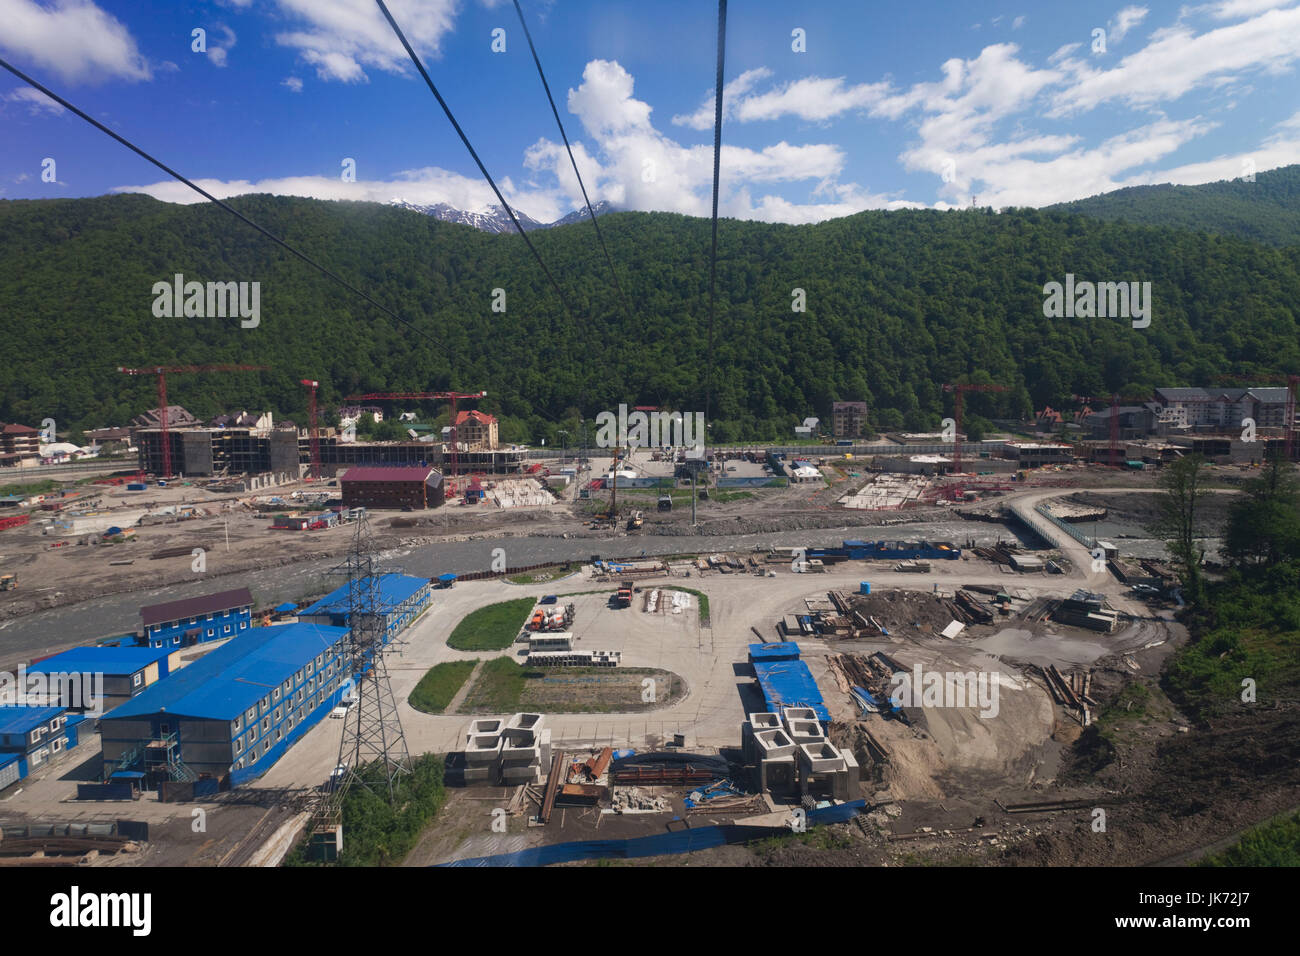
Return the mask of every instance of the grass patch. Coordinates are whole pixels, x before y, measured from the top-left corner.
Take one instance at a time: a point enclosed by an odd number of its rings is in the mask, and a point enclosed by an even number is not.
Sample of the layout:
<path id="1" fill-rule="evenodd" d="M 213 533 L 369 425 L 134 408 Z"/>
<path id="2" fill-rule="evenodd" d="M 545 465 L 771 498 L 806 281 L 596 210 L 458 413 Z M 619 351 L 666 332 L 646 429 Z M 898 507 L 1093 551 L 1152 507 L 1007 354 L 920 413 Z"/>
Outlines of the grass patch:
<path id="1" fill-rule="evenodd" d="M 696 596 L 698 600 L 698 613 L 699 623 L 703 626 L 709 626 L 710 622 L 710 613 L 708 596 L 701 591 L 676 585 L 672 585 L 666 589 L 671 590 L 676 590 L 691 594 Z"/>
<path id="2" fill-rule="evenodd" d="M 416 710 L 432 714 L 443 714 L 448 705 L 458 692 L 477 664 L 477 660 L 457 660 L 437 664 L 428 671 L 413 690 L 409 698 L 410 705 Z"/>
<path id="3" fill-rule="evenodd" d="M 506 577 L 505 580 L 514 584 L 526 585 L 543 583 L 573 574 L 572 564 L 566 564 L 552 568 L 545 568 Z"/>
<path id="4" fill-rule="evenodd" d="M 526 670 L 509 657 L 498 657 L 487 661 L 481 669 L 464 702 L 463 710 L 467 712 L 486 712 L 491 713 L 516 711 L 525 688 Z"/>
<path id="5" fill-rule="evenodd" d="M 511 646 L 526 622 L 528 613 L 537 603 L 532 596 L 499 603 L 475 610 L 462 619 L 448 639 L 448 646 L 462 651 L 500 650 Z"/>
<path id="6" fill-rule="evenodd" d="M 26 497 L 34 495 L 43 494 L 58 490 L 63 483 L 49 479 L 41 481 L 23 484 L 13 484 L 0 486 L 0 496 L 19 495 Z"/>
<path id="7" fill-rule="evenodd" d="M 382 763 L 370 763 L 361 769 L 360 778 L 371 786 L 353 785 L 345 795 L 342 810 L 344 849 L 336 865 L 354 867 L 397 866 L 401 864 L 444 802 L 446 794 L 443 779 L 444 755 L 424 753 L 411 762 L 412 772 L 398 777 L 393 804 L 388 803 Z M 284 866 L 321 866 L 309 858 L 309 844 L 304 838 L 285 860 Z"/>
<path id="8" fill-rule="evenodd" d="M 1261 866 L 1290 867 L 1300 866 L 1300 811 L 1286 817 L 1266 823 L 1245 833 L 1239 842 L 1222 853 L 1207 857 L 1197 865 L 1204 867 L 1257 867 Z"/>

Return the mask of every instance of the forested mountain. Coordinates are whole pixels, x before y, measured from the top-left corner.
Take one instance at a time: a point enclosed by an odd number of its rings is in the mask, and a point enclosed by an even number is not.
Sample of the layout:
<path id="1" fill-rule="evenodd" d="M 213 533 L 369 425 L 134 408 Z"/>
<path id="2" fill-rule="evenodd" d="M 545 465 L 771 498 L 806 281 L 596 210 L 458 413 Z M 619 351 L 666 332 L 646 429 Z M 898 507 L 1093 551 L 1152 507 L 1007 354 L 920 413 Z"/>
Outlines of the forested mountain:
<path id="1" fill-rule="evenodd" d="M 1292 245 L 1300 243 L 1300 164 L 1255 174 L 1254 182 L 1243 178 L 1193 186 L 1167 184 L 1131 187 L 1077 201 L 1049 207 L 1052 211 L 1075 213 L 1101 219 L 1231 235 L 1275 245 Z"/>
<path id="2" fill-rule="evenodd" d="M 52 416 L 62 429 L 124 423 L 156 402 L 153 380 L 120 375 L 117 366 L 220 363 L 267 364 L 269 372 L 170 376 L 169 399 L 204 417 L 235 408 L 264 409 L 303 422 L 307 398 L 299 379 L 320 379 L 322 408 L 359 391 L 451 388 L 489 392 L 481 407 L 505 416 L 504 438 L 538 441 L 575 418 L 626 403 L 703 411 L 707 340 L 709 221 L 670 214 L 616 213 L 601 220 L 626 298 L 618 297 L 589 222 L 529 234 L 573 306 L 568 315 L 518 235 L 492 235 L 386 205 L 247 195 L 233 205 L 409 319 L 424 335 L 401 327 L 209 203 L 174 206 L 138 194 L 86 199 L 0 202 L 0 325 L 7 359 L 0 364 L 0 420 L 37 424 Z M 806 414 L 827 418 L 832 400 L 866 400 L 877 427 L 933 427 L 952 406 L 940 383 L 968 380 L 1003 383 L 1012 392 L 969 396 L 970 414 L 1011 416 L 1080 394 L 1128 393 L 1158 385 L 1209 384 L 1226 372 L 1300 369 L 1300 246 L 1280 248 L 1234 238 L 1100 221 L 1055 211 L 874 211 L 806 227 L 727 221 L 720 223 L 712 435 L 716 439 L 779 437 Z M 261 282 L 259 327 L 242 329 L 238 318 L 155 318 L 153 286 L 177 273 L 201 282 Z M 1151 281 L 1153 309 L 1148 329 L 1119 318 L 1045 318 L 1044 283 L 1083 281 Z M 494 289 L 505 289 L 505 313 L 493 312 Z M 804 290 L 806 312 L 793 312 L 796 290 Z"/>

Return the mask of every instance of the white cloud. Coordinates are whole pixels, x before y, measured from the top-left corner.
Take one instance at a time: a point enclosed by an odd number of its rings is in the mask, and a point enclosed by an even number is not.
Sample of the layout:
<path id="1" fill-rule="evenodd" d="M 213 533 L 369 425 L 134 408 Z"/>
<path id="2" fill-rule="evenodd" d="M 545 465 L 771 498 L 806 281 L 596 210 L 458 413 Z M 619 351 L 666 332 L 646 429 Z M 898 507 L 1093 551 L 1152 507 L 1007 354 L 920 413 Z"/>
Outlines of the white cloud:
<path id="1" fill-rule="evenodd" d="M 274 36 L 278 44 L 297 50 L 304 61 L 314 67 L 319 79 L 351 83 L 367 81 L 366 67 L 396 74 L 408 71 L 409 60 L 397 37 L 375 4 L 369 0 L 277 0 L 279 14 L 298 26 Z M 414 49 L 424 59 L 439 56 L 441 40 L 452 28 L 458 5 L 457 0 L 388 0 L 388 7 Z"/>
<path id="2" fill-rule="evenodd" d="M 301 93 L 304 87 L 303 81 L 299 78 L 294 76 L 289 76 L 282 81 L 281 85 L 286 87 L 292 92 L 297 93 Z"/>
<path id="3" fill-rule="evenodd" d="M 0 0 L 0 49 L 12 58 L 33 63 L 58 74 L 63 81 L 70 83 L 100 82 L 108 79 L 147 80 L 151 78 L 150 66 L 138 50 L 135 39 L 121 22 L 89 0 L 55 0 L 45 5 L 29 0 Z"/>
<path id="4" fill-rule="evenodd" d="M 329 200 L 353 200 L 386 203 L 396 198 L 420 204 L 448 203 L 462 210 L 481 211 L 498 200 L 484 180 L 435 167 L 401 171 L 388 179 L 344 182 L 337 176 L 294 176 L 270 178 L 256 181 L 205 179 L 193 180 L 201 187 L 220 199 L 255 193 L 266 193 Z M 509 204 L 542 221 L 552 221 L 567 212 L 569 207 L 560 203 L 558 190 L 518 190 L 508 176 L 497 181 Z M 113 193 L 143 193 L 166 202 L 189 204 L 207 201 L 183 184 L 170 179 L 148 184 L 115 187 Z"/>
<path id="5" fill-rule="evenodd" d="M 237 39 L 236 34 L 228 26 L 221 24 L 214 29 L 221 31 L 223 35 L 221 40 L 213 40 L 210 34 L 214 31 L 209 31 L 209 36 L 207 42 L 207 54 L 212 63 L 219 68 L 224 68 L 228 61 L 228 51 L 236 45 Z"/>
<path id="6" fill-rule="evenodd" d="M 66 112 L 65 108 L 36 89 L 28 86 L 22 86 L 7 94 L 2 98 L 8 102 L 13 102 L 26 105 L 29 114 L 34 116 L 43 113 L 58 115 Z"/>
<path id="7" fill-rule="evenodd" d="M 1013 20 L 1012 27 L 1013 30 L 1018 30 L 1024 25 L 1027 19 L 1025 16 L 1018 16 Z"/>
<path id="8" fill-rule="evenodd" d="M 1254 15 L 1268 10 L 1291 5 L 1296 0 L 1225 0 L 1221 2 L 1209 5 L 1209 14 L 1217 19 L 1234 19 Z"/>
<path id="9" fill-rule="evenodd" d="M 1227 85 L 1248 71 L 1262 71 L 1276 75 L 1289 71 L 1300 56 L 1300 8 L 1288 10 L 1274 10 L 1250 20 L 1197 35 L 1190 27 L 1180 26 L 1162 30 L 1145 48 L 1127 56 L 1113 69 L 1099 70 L 1080 60 L 1067 60 L 1061 64 L 1075 75 L 1074 82 L 1054 96 L 1049 116 L 1062 116 L 1076 111 L 1087 110 L 1114 99 L 1139 108 L 1177 99 L 1198 87 Z"/>
<path id="10" fill-rule="evenodd" d="M 729 83 L 724 84 L 724 120 L 729 116 L 734 116 L 735 101 L 747 93 L 761 80 L 773 75 L 770 69 L 760 67 L 745 72 Z M 676 125 L 684 125 L 697 130 L 711 129 L 715 121 L 715 91 L 711 90 L 698 109 L 692 114 L 674 116 L 671 121 Z"/>
<path id="11" fill-rule="evenodd" d="M 1148 8 L 1134 5 L 1126 7 L 1119 11 L 1109 25 L 1108 40 L 1112 43 L 1119 43 L 1129 31 L 1143 21 L 1149 12 Z"/>

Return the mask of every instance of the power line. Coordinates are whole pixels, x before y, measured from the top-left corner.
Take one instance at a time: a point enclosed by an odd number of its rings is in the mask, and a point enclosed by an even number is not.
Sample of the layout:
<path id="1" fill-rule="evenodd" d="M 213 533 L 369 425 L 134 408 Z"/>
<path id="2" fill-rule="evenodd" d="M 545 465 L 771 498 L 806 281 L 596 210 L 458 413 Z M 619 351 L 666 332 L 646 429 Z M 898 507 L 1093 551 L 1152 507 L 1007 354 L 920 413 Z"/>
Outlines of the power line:
<path id="1" fill-rule="evenodd" d="M 573 320 L 573 314 L 563 293 L 552 274 L 545 264 L 520 223 L 476 152 L 445 101 L 440 94 L 416 53 L 382 0 L 376 0 L 377 4 L 417 69 L 475 162 L 528 247 L 533 256 L 554 288 L 568 317 Z"/>
<path id="2" fill-rule="evenodd" d="M 713 344 L 717 250 L 717 239 L 721 133 L 723 113 L 723 85 L 727 0 L 719 0 L 715 90 L 715 114 L 712 201 L 712 238 L 710 264 L 709 305 L 706 390 L 705 401 L 705 421 L 709 417 L 713 380 L 714 357 Z"/>
<path id="3" fill-rule="evenodd" d="M 1 57 L 0 65 L 13 74 L 65 108 L 140 156 L 169 175 L 277 244 L 299 259 L 342 286 L 400 324 L 439 345 L 444 344 L 436 338 L 423 331 L 341 277 L 317 262 L 265 228 L 160 161 L 150 154 L 96 120 L 65 99 L 16 68 Z"/>
<path id="4" fill-rule="evenodd" d="M 543 69 L 525 20 L 518 0 L 513 0 L 515 8 L 526 38 L 538 72 L 580 188 L 608 266 L 620 297 L 627 307 L 628 301 L 619 281 L 595 214 L 580 173 Z M 628 306 L 629 317 L 632 310 Z"/>

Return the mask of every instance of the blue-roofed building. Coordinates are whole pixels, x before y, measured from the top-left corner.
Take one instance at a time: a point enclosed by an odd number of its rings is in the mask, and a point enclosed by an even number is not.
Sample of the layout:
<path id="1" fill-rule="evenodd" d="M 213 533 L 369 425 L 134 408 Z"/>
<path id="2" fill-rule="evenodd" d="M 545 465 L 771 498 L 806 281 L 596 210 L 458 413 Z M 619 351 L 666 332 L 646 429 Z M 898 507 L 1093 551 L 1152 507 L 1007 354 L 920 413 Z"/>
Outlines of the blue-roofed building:
<path id="1" fill-rule="evenodd" d="M 432 603 L 432 588 L 428 579 L 391 573 L 376 576 L 376 602 L 384 619 L 385 642 L 390 641 L 424 612 Z M 348 627 L 349 585 L 345 584 L 297 614 L 298 621 Z"/>
<path id="2" fill-rule="evenodd" d="M 105 779 L 119 771 L 144 771 L 152 788 L 164 779 L 185 780 L 209 777 L 238 785 L 262 775 L 310 728 L 337 705 L 346 688 L 345 628 L 301 622 L 258 628 L 223 645 L 105 715 L 100 722 Z"/>
<path id="3" fill-rule="evenodd" d="M 253 598 L 246 587 L 222 592 L 142 607 L 142 638 L 149 646 L 174 648 L 235 637 L 251 628 Z"/>
<path id="4" fill-rule="evenodd" d="M 49 706 L 2 705 L 0 709 L 0 791 L 24 778 L 33 770 L 54 760 L 76 746 L 78 739 L 74 726 L 69 727 L 69 715 L 65 707 Z"/>
<path id="5" fill-rule="evenodd" d="M 43 659 L 28 666 L 26 672 L 30 681 L 33 675 L 42 675 L 47 684 L 46 693 L 50 699 L 71 710 L 104 712 L 140 694 L 179 667 L 181 649 L 110 645 L 76 648 Z"/>

